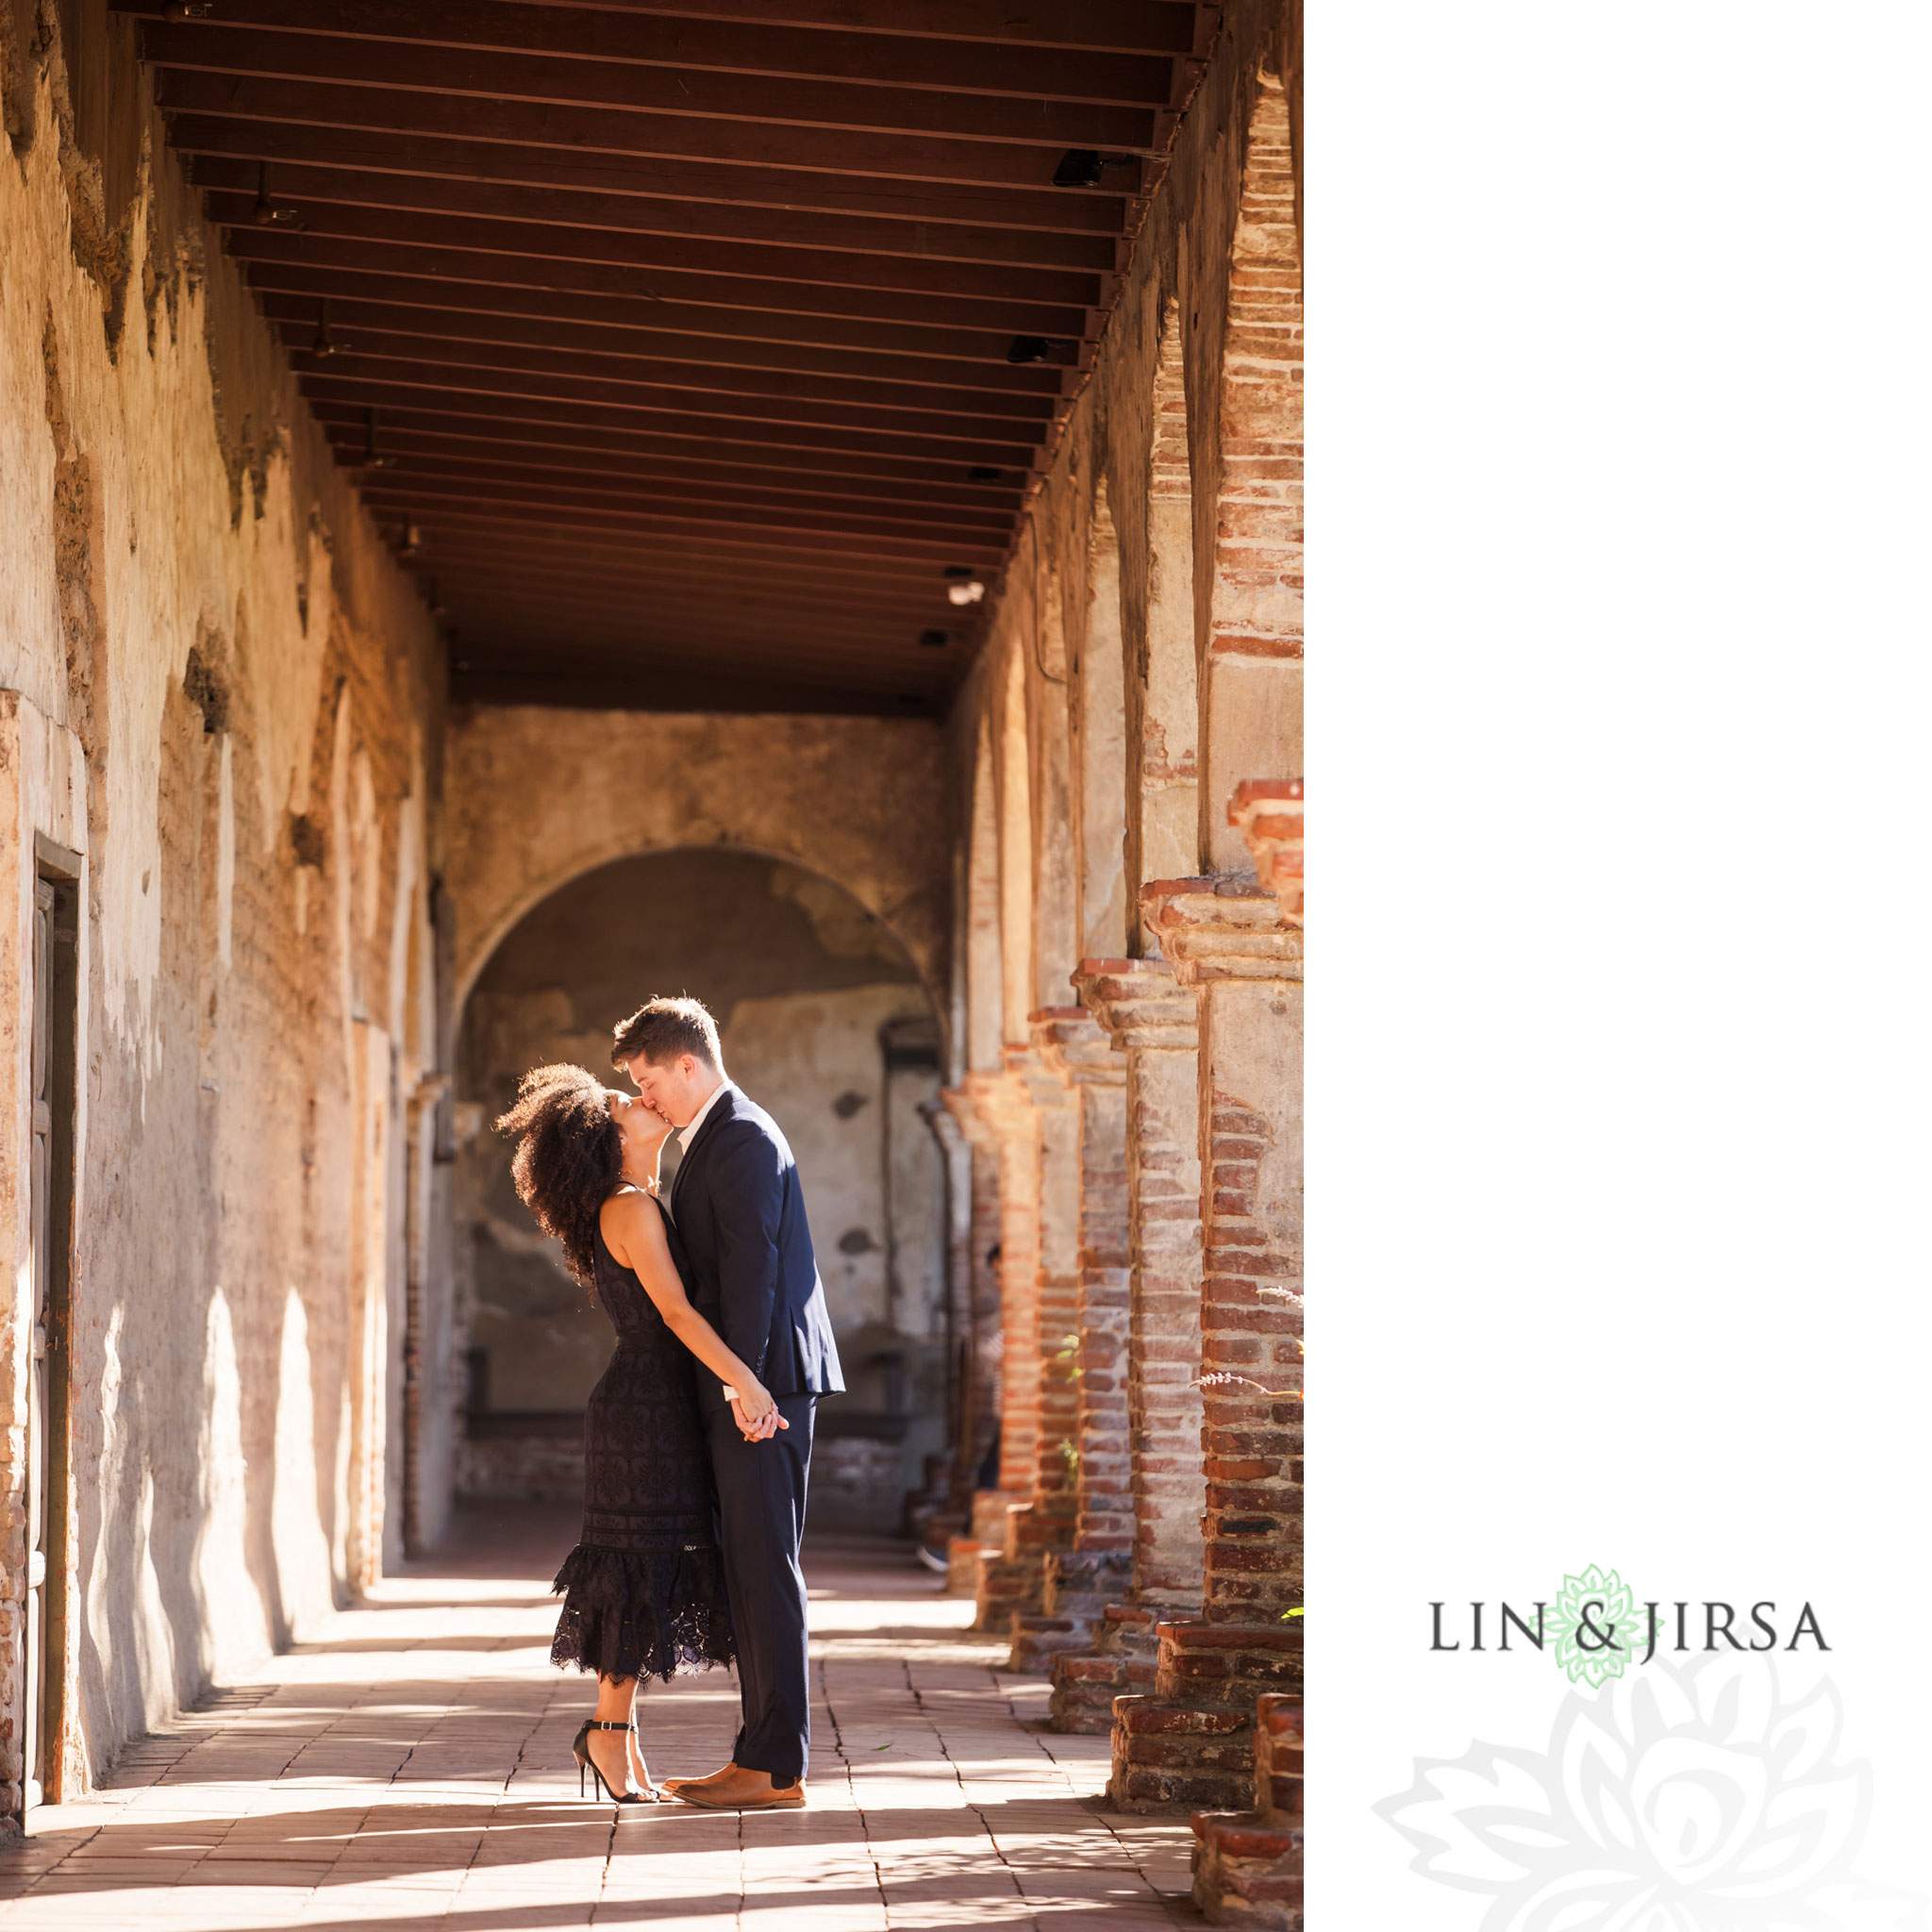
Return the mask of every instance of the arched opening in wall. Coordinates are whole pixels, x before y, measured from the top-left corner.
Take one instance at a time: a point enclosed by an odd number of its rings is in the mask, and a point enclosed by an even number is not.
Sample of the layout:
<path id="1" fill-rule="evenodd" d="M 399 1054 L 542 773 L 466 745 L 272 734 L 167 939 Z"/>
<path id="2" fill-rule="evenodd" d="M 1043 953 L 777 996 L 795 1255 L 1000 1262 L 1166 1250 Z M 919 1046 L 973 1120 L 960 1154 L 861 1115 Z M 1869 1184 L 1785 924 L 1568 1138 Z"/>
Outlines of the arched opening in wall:
<path id="1" fill-rule="evenodd" d="M 1028 1040 L 1027 1016 L 1033 1004 L 1029 996 L 1033 978 L 1033 922 L 1036 904 L 1025 662 L 1017 648 L 1008 658 L 999 725 L 997 809 L 999 824 L 999 886 L 1003 1038 L 1006 1043 L 1024 1044 Z"/>
<path id="2" fill-rule="evenodd" d="M 1124 866 L 1127 774 L 1124 675 L 1119 543 L 1104 478 L 1097 487 L 1090 553 L 1089 603 L 1085 639 L 1074 663 L 1075 752 L 1078 773 L 1081 958 L 1122 958 L 1127 945 L 1128 924 Z"/>
<path id="3" fill-rule="evenodd" d="M 1067 647 L 1065 589 L 1058 567 L 1049 564 L 1038 588 L 1029 741 L 1033 792 L 1033 959 L 1028 972 L 1029 1011 L 1065 1005 L 1069 995 L 1069 976 L 1078 963 L 1079 857 L 1076 849 L 1073 729 L 1069 712 L 1070 654 Z"/>
<path id="4" fill-rule="evenodd" d="M 1263 71 L 1248 132 L 1240 203 L 1229 266 L 1227 313 L 1219 402 L 1220 482 L 1213 522 L 1216 534 L 1202 695 L 1203 780 L 1199 814 L 1202 858 L 1216 873 L 1246 872 L 1251 864 L 1242 833 L 1227 824 L 1227 807 L 1237 786 L 1246 779 L 1301 777 L 1303 608 L 1303 507 L 1302 297 L 1291 109 L 1281 77 Z"/>
<path id="5" fill-rule="evenodd" d="M 999 830 L 991 732 L 989 721 L 982 715 L 977 731 L 966 868 L 965 1023 L 963 1032 L 965 1066 L 971 1070 L 989 1071 L 998 1068 L 1002 1040 L 1002 986 Z"/>
<path id="6" fill-rule="evenodd" d="M 665 850 L 610 862 L 559 888 L 515 924 L 485 964 L 464 1008 L 458 1047 L 457 1253 L 463 1280 L 466 1386 L 458 1487 L 467 1496 L 577 1499 L 584 1405 L 614 1345 L 610 1326 L 537 1231 L 512 1191 L 507 1143 L 491 1127 L 530 1066 L 573 1059 L 628 1090 L 608 1061 L 612 1026 L 653 994 L 680 991 L 702 998 L 718 1019 L 728 1074 L 774 1116 L 793 1148 L 849 1391 L 819 1406 L 810 1512 L 815 1527 L 891 1531 L 899 1526 L 907 1492 L 926 1488 L 928 1458 L 945 1451 L 950 1395 L 944 1178 L 940 1147 L 923 1109 L 937 1103 L 941 1082 L 940 1029 L 929 995 L 900 941 L 839 884 L 781 860 L 717 847 Z"/>
<path id="7" fill-rule="evenodd" d="M 1155 879 L 1192 876 L 1200 871 L 1197 787 L 1198 708 L 1194 626 L 1192 497 L 1179 305 L 1170 300 L 1162 317 L 1154 389 L 1148 535 L 1149 567 L 1145 622 L 1127 681 L 1127 717 L 1136 776 L 1128 799 L 1127 858 L 1131 907 L 1141 885 Z M 1130 950 L 1141 951 L 1138 919 L 1130 920 Z"/>

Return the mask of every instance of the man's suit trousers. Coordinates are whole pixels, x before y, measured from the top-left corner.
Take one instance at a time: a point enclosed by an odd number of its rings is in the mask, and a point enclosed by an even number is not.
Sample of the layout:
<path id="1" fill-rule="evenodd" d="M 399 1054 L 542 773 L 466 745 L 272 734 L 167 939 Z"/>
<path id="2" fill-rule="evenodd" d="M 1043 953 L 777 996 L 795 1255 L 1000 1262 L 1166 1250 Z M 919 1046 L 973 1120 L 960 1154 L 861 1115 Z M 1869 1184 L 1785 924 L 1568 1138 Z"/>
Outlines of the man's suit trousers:
<path id="1" fill-rule="evenodd" d="M 817 1396 L 808 1393 L 779 1397 L 776 1406 L 789 1425 L 763 1442 L 746 1442 L 727 1407 L 707 1410 L 706 1421 L 719 1496 L 720 1538 L 737 1645 L 743 1718 L 732 1758 L 741 1766 L 764 1772 L 783 1786 L 804 1776 L 808 1757 L 809 1713 L 807 1640 L 807 1592 L 799 1557 Z"/>

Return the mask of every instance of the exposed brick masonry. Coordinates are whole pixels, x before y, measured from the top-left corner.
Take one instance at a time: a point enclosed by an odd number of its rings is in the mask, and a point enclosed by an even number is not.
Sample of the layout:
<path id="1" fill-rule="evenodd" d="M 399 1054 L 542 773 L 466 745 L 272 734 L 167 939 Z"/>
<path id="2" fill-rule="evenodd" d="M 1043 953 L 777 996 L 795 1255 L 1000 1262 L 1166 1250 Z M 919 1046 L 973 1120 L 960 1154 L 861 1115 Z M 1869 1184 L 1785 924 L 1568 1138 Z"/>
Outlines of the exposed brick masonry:
<path id="1" fill-rule="evenodd" d="M 1252 1738 L 1257 1696 L 1300 1688 L 1301 1623 L 1284 1616 L 1301 1603 L 1301 1317 L 1300 928 L 1284 924 L 1274 894 L 1254 884 L 1194 879 L 1156 882 L 1141 891 L 1142 916 L 1174 965 L 1175 983 L 1197 1000 L 1201 1090 L 1211 1098 L 1199 1130 L 1204 1171 L 1201 1329 L 1206 1496 L 1203 1623 L 1163 1623 L 1154 1695 L 1122 1697 L 1115 1706 L 1113 1800 L 1126 1808 L 1160 1809 L 1180 1803 L 1242 1807 L 1252 1801 Z"/>
<path id="2" fill-rule="evenodd" d="M 1304 846 L 1303 779 L 1243 780 L 1228 806 L 1228 824 L 1241 832 L 1254 859 L 1257 883 L 1275 893 L 1284 923 L 1299 926 L 1304 916 Z"/>
<path id="3" fill-rule="evenodd" d="M 1124 1602 L 1105 1612 L 1091 1648 L 1054 1658 L 1055 1724 L 1070 1731 L 1108 1729 L 1114 1695 L 1152 1685 L 1156 1621 L 1160 1613 L 1198 1610 L 1201 1590 L 1200 1528 L 1203 1499 L 1199 1365 L 1199 1182 L 1193 1000 L 1175 987 L 1171 971 L 1158 960 L 1088 960 L 1073 977 L 1085 1004 L 1124 1061 L 1124 1121 L 1128 1214 L 1130 1459 L 1133 1532 L 1132 1589 Z"/>
<path id="4" fill-rule="evenodd" d="M 1036 1052 L 1042 1065 L 1059 1079 L 1073 1103 L 1076 1140 L 1076 1305 L 1073 1325 L 1057 1341 L 1044 1328 L 1051 1290 L 1042 1272 L 1042 1345 L 1051 1373 L 1070 1367 L 1075 1406 L 1073 1467 L 1075 1514 L 1071 1547 L 1046 1555 L 1041 1614 L 1020 1619 L 1013 1655 L 1014 1669 L 1042 1670 L 1056 1653 L 1087 1649 L 1108 1603 L 1120 1599 L 1129 1584 L 1134 1534 L 1128 1434 L 1128 1281 L 1124 1060 L 1082 1007 L 1043 1009 L 1030 1017 Z"/>

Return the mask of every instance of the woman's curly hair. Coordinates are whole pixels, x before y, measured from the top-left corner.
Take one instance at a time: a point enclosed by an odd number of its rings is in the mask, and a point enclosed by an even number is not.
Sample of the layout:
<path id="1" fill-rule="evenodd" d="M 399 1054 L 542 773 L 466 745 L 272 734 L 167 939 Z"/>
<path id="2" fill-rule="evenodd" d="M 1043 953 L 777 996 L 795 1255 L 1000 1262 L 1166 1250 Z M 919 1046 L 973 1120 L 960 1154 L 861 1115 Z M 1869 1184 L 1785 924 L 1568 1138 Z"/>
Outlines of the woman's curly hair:
<path id="1" fill-rule="evenodd" d="M 515 1191 L 545 1235 L 560 1241 L 571 1274 L 594 1294 L 594 1253 L 601 1207 L 620 1186 L 623 1158 L 622 1137 L 608 1110 L 608 1090 L 590 1071 L 574 1064 L 549 1064 L 534 1069 L 522 1077 L 515 1105 L 496 1120 L 496 1129 L 516 1139 L 511 1169 Z"/>

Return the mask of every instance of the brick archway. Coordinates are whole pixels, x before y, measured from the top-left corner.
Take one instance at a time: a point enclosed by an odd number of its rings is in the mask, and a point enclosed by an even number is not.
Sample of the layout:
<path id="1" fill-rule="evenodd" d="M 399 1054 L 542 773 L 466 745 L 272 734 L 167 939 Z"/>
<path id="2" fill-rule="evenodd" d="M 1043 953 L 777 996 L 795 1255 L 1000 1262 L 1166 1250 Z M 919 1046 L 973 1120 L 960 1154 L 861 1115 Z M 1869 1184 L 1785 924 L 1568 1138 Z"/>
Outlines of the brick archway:
<path id="1" fill-rule="evenodd" d="M 885 924 L 911 959 L 938 1013 L 947 1012 L 950 833 L 940 728 L 925 722 L 808 716 L 719 716 L 479 707 L 453 723 L 448 754 L 449 833 L 445 877 L 456 913 L 455 1002 L 458 1012 L 497 945 L 526 913 L 568 881 L 617 858 L 676 848 L 716 846 L 782 859 L 833 881 Z"/>

